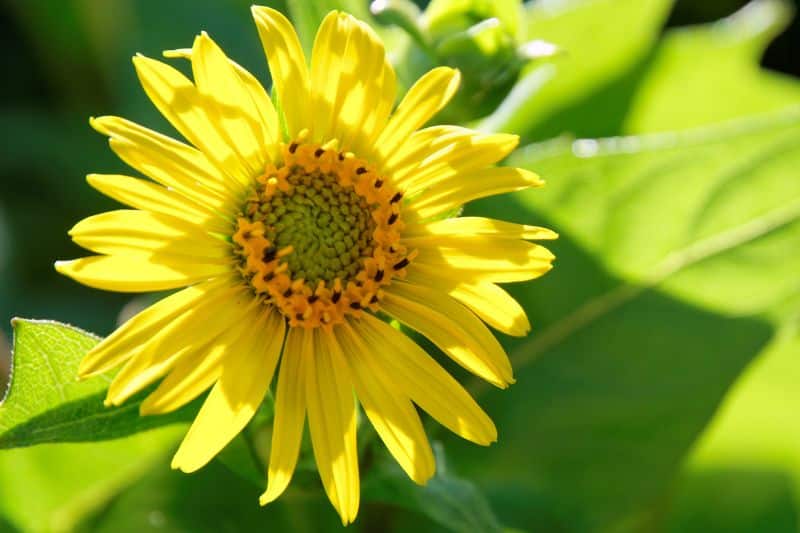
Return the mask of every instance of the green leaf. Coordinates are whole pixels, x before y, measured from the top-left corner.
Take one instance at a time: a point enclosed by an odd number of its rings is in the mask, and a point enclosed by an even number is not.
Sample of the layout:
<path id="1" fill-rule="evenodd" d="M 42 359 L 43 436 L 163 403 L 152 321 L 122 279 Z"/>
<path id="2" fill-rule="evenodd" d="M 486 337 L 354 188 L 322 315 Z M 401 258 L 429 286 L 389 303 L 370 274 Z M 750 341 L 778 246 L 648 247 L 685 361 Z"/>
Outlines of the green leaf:
<path id="1" fill-rule="evenodd" d="M 119 493 L 140 478 L 155 461 L 160 465 L 167 450 L 175 445 L 184 428 L 171 427 L 144 433 L 124 439 L 100 443 L 93 443 L 45 445 L 22 449 L 0 451 L 0 515 L 22 531 L 47 531 L 52 532 L 73 531 L 79 522 L 105 505 Z"/>
<path id="2" fill-rule="evenodd" d="M 797 406 L 800 402 L 797 384 L 800 379 L 800 316 L 796 315 L 781 330 L 772 344 L 747 370 L 731 391 L 689 458 L 671 500 L 673 504 L 667 518 L 671 531 L 700 532 L 795 531 L 800 501 L 797 489 L 800 485 L 800 428 L 797 423 Z"/>
<path id="3" fill-rule="evenodd" d="M 800 236 L 797 219 L 800 214 L 800 181 L 793 178 L 800 159 L 800 106 L 793 106 L 771 114 L 701 129 L 644 136 L 556 143 L 557 154 L 547 155 L 542 145 L 529 146 L 513 155 L 510 164 L 534 169 L 549 181 L 547 187 L 518 197 L 528 206 L 548 217 L 559 230 L 604 264 L 604 269 L 644 287 L 659 286 L 661 290 L 706 308 L 739 315 L 766 312 L 800 287 L 796 274 L 800 269 L 800 255 L 782 253 Z"/>
<path id="4" fill-rule="evenodd" d="M 166 462 L 159 462 L 135 485 L 125 491 L 83 523 L 79 531 L 119 533 L 138 533 L 142 531 L 157 531 L 181 533 L 189 531 L 287 531 L 298 532 L 339 531 L 342 523 L 321 490 L 311 493 L 299 493 L 291 487 L 275 502 L 265 507 L 258 505 L 258 496 L 263 490 L 236 476 L 218 463 L 213 462 L 196 473 L 189 475 L 171 470 Z"/>
<path id="5" fill-rule="evenodd" d="M 657 36 L 672 4 L 672 0 L 559 0 L 551 2 L 535 2 L 527 4 L 525 40 L 541 39 L 555 44 L 565 52 L 552 62 L 547 64 L 535 63 L 528 68 L 502 105 L 480 125 L 483 129 L 516 133 L 528 138 L 541 123 L 551 116 L 576 103 L 631 68 L 647 54 Z M 584 115 L 586 121 L 593 119 Z"/>
<path id="6" fill-rule="evenodd" d="M 401 507 L 410 511 L 422 514 L 447 530 L 459 533 L 490 533 L 503 531 L 487 500 L 474 484 L 449 472 L 443 446 L 437 442 L 434 446 L 437 468 L 436 474 L 426 485 L 421 487 L 414 484 L 391 457 L 384 453 L 380 457 L 371 467 L 364 481 L 363 494 L 368 502 L 380 502 Z"/>
<path id="7" fill-rule="evenodd" d="M 467 214 L 486 214 L 554 227 L 562 237 L 551 246 L 558 258 L 555 270 L 540 281 L 510 288 L 532 317 L 534 330 L 528 339 L 507 341 L 518 383 L 503 392 L 486 392 L 484 403 L 500 429 L 499 444 L 489 453 L 448 440 L 448 450 L 464 473 L 487 487 L 499 514 L 511 527 L 544 522 L 552 527 L 582 531 L 647 528 L 655 518 L 656 504 L 668 489 L 683 458 L 742 369 L 767 345 L 777 324 L 784 320 L 789 297 L 800 295 L 800 256 L 795 249 L 800 236 L 800 182 L 794 178 L 800 161 L 800 108 L 793 107 L 771 115 L 699 130 L 595 141 L 557 141 L 521 149 L 509 162 L 536 170 L 548 180 L 548 187 L 512 197 L 490 199 L 467 207 Z"/>
<path id="8" fill-rule="evenodd" d="M 98 342 L 97 337 L 72 327 L 54 322 L 14 319 L 14 346 L 11 379 L 7 393 L 0 407 L 0 449 L 18 447 L 50 442 L 71 442 L 105 440 L 124 436 L 164 425 L 191 420 L 196 408 L 194 404 L 168 415 L 140 417 L 137 411 L 144 395 L 139 395 L 120 407 L 107 409 L 102 402 L 111 377 L 105 374 L 82 382 L 76 379 L 79 362 L 90 348 Z"/>
<path id="9" fill-rule="evenodd" d="M 757 63 L 770 42 L 787 27 L 794 10 L 787 0 L 759 0 L 750 3 L 737 13 L 714 24 L 674 29 L 667 33 L 655 52 L 633 96 L 624 126 L 626 132 L 634 133 L 693 127 L 752 114 L 777 110 L 800 102 L 800 84 L 797 80 L 781 74 L 764 70 Z"/>

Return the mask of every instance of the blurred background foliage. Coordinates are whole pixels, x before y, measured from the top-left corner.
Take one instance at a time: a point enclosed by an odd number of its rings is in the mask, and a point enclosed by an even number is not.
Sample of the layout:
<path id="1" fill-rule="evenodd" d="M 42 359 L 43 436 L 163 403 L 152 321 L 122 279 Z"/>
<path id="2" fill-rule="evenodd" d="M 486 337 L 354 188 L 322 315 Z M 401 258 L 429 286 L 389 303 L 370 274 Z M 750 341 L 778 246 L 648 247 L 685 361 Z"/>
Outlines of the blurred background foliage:
<path id="1" fill-rule="evenodd" d="M 424 489 L 415 488 L 379 457 L 364 478 L 364 506 L 353 530 L 555 531 L 790 532 L 800 525 L 800 391 L 800 251 L 800 29 L 789 0 L 533 0 L 522 7 L 512 0 L 380 1 L 372 6 L 357 0 L 267 1 L 292 16 L 308 49 L 318 21 L 331 8 L 343 8 L 372 23 L 385 39 L 403 86 L 434 65 L 450 64 L 464 71 L 464 86 L 456 100 L 438 119 L 520 134 L 524 142 L 510 163 L 534 169 L 549 181 L 547 189 L 476 202 L 465 211 L 554 227 L 563 237 L 553 244 L 558 267 L 542 280 L 509 288 L 528 310 L 535 331 L 526 339 L 502 338 L 515 363 L 517 384 L 501 393 L 472 382 L 472 389 L 500 427 L 500 442 L 489 449 L 470 446 L 431 426 L 430 436 L 440 441 L 440 476 Z M 82 255 L 65 234 L 78 219 L 115 206 L 84 183 L 86 172 L 128 172 L 86 122 L 91 115 L 119 114 L 165 132 L 173 131 L 142 94 L 129 60 L 134 51 L 158 57 L 162 50 L 188 46 L 199 29 L 208 30 L 230 56 L 270 83 L 246 1 L 68 0 L 4 0 L 0 11 L 6 80 L 0 89 L 0 122 L 6 139 L 0 148 L 0 356 L 7 370 L 11 316 L 57 319 L 103 335 L 144 301 L 85 288 L 55 274 L 52 261 Z M 168 458 L 184 428 L 180 423 L 115 441 L 44 445 L 0 451 L 0 531 L 317 531 L 340 527 L 312 472 L 301 472 L 290 494 L 265 510 L 257 506 L 259 476 L 253 464 L 242 464 L 236 441 L 221 459 L 192 477 L 168 470 Z M 89 398 L 98 391 L 82 390 L 70 399 Z"/>

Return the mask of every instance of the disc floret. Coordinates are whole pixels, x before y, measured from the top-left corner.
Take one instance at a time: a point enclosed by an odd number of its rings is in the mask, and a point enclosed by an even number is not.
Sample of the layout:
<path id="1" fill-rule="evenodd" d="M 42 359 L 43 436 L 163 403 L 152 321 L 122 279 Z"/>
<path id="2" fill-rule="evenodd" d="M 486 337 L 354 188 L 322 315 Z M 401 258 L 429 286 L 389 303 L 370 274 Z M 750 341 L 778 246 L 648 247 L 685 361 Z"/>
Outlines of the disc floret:
<path id="1" fill-rule="evenodd" d="M 367 162 L 348 152 L 339 151 L 335 140 L 324 145 L 306 141 L 302 134 L 296 141 L 281 146 L 282 162 L 268 166 L 256 180 L 252 191 L 239 215 L 233 239 L 240 272 L 252 289 L 267 304 L 275 305 L 285 316 L 291 326 L 314 327 L 330 327 L 343 321 L 348 314 L 357 316 L 365 310 L 377 311 L 383 294 L 381 288 L 397 276 L 404 277 L 406 268 L 415 255 L 400 244 L 402 193 L 394 188 Z"/>

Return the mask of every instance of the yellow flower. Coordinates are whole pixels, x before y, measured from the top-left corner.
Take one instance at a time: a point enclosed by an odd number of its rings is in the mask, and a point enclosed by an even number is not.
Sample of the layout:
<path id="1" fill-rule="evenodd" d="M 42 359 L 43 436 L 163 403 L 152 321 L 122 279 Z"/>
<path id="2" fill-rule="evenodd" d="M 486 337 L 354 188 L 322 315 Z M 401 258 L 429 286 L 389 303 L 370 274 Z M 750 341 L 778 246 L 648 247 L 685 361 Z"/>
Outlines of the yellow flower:
<path id="1" fill-rule="evenodd" d="M 280 112 L 256 78 L 228 58 L 206 33 L 197 36 L 191 49 L 164 52 L 191 60 L 194 83 L 167 64 L 138 55 L 133 59 L 140 81 L 153 103 L 190 144 L 182 143 L 116 116 L 91 119 L 92 126 L 110 138 L 110 147 L 121 159 L 151 180 L 115 175 L 89 175 L 90 185 L 132 208 L 88 217 L 69 232 L 76 243 L 100 255 L 56 263 L 56 270 L 86 285 L 114 291 L 137 292 L 183 288 L 133 317 L 89 353 L 80 365 L 80 377 L 90 377 L 124 364 L 109 386 L 106 405 L 119 405 L 158 379 L 164 378 L 140 406 L 142 415 L 171 412 L 212 388 L 171 465 L 189 473 L 204 466 L 246 426 L 264 398 L 280 359 L 275 395 L 275 413 L 264 504 L 276 499 L 288 486 L 297 461 L 307 414 L 313 450 L 325 491 L 345 524 L 355 520 L 359 503 L 359 478 L 356 440 L 357 400 L 390 452 L 413 480 L 423 485 L 434 473 L 434 458 L 415 405 L 464 438 L 485 446 L 497 439 L 494 424 L 461 385 L 411 339 L 381 319 L 389 316 L 424 335 L 462 367 L 501 388 L 513 382 L 510 361 L 484 322 L 507 334 L 521 336 L 530 329 L 523 309 L 497 283 L 533 279 L 551 269 L 552 254 L 527 240 L 555 238 L 548 229 L 474 217 L 442 219 L 444 215 L 473 199 L 542 185 L 537 176 L 523 169 L 492 166 L 516 148 L 516 135 L 486 134 L 455 126 L 421 127 L 450 100 L 460 80 L 457 70 L 434 68 L 415 83 L 396 108 L 396 77 L 379 39 L 367 25 L 344 13 L 332 12 L 324 20 L 316 37 L 309 69 L 291 22 L 274 9 L 252 8 L 273 81 Z"/>

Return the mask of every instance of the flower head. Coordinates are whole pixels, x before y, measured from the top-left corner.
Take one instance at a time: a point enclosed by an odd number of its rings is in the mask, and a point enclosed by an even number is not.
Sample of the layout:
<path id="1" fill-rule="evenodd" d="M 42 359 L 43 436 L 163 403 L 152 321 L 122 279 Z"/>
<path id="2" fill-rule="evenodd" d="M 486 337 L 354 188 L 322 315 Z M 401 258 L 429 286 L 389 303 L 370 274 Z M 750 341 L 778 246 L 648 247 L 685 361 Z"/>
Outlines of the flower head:
<path id="1" fill-rule="evenodd" d="M 99 255 L 56 263 L 58 271 L 88 286 L 123 292 L 179 290 L 139 313 L 93 349 L 79 367 L 83 378 L 123 365 L 109 386 L 106 404 L 119 405 L 150 384 L 162 380 L 141 405 L 141 414 L 169 413 L 211 389 L 173 460 L 173 466 L 189 473 L 205 465 L 247 425 L 269 389 L 276 367 L 275 412 L 264 504 L 277 498 L 289 484 L 298 458 L 306 417 L 316 462 L 326 493 L 346 524 L 355 518 L 360 500 L 356 439 L 357 401 L 391 453 L 414 481 L 424 484 L 434 473 L 434 459 L 415 405 L 464 438 L 485 446 L 497 439 L 494 424 L 459 383 L 410 338 L 381 319 L 391 317 L 422 334 L 463 367 L 500 388 L 514 381 L 508 358 L 484 322 L 509 335 L 525 335 L 530 328 L 523 310 L 497 283 L 533 279 L 551 269 L 552 254 L 528 240 L 555 238 L 550 230 L 483 218 L 442 218 L 472 199 L 541 185 L 536 175 L 522 169 L 492 166 L 517 146 L 516 136 L 482 133 L 455 126 L 421 127 L 450 100 L 459 82 L 458 71 L 438 67 L 421 78 L 395 108 L 395 75 L 379 39 L 367 25 L 344 13 L 330 12 L 318 31 L 309 69 L 290 21 L 274 9 L 252 8 L 277 94 L 278 108 L 254 76 L 229 59 L 206 33 L 199 35 L 190 49 L 165 52 L 165 56 L 190 59 L 194 82 L 163 62 L 137 55 L 133 62 L 147 96 L 190 144 L 183 143 L 116 116 L 92 119 L 91 126 L 109 137 L 113 152 L 148 179 L 114 175 L 89 175 L 89 184 L 132 208 L 88 217 L 69 232 L 75 242 Z"/>

